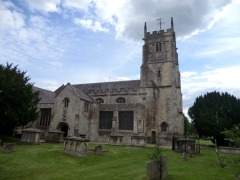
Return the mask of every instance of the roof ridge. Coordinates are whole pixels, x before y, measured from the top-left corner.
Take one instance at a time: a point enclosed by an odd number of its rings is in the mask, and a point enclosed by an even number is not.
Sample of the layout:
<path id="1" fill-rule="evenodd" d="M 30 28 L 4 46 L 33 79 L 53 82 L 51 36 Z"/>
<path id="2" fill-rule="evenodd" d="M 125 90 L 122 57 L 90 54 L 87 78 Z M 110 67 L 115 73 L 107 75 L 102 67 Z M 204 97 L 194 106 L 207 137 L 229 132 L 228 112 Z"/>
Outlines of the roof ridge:
<path id="1" fill-rule="evenodd" d="M 128 82 L 132 82 L 136 81 L 136 82 L 141 80 L 127 80 L 125 81 L 114 81 L 100 82 L 89 83 L 79 84 L 73 84 L 73 86 L 84 85 L 88 85 L 101 84 L 114 83 L 121 83 Z"/>
<path id="2" fill-rule="evenodd" d="M 53 93 L 55 92 L 50 90 L 45 89 L 35 86 L 32 87 L 36 90 L 41 90 Z"/>

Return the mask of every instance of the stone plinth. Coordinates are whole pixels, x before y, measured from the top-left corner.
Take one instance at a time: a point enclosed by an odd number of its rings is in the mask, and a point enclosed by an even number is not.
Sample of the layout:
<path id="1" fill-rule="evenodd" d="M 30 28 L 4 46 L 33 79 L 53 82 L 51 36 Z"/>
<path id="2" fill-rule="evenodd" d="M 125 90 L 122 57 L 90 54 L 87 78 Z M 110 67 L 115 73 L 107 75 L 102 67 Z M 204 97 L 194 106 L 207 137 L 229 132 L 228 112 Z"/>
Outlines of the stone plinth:
<path id="1" fill-rule="evenodd" d="M 200 145 L 196 143 L 196 140 L 192 138 L 175 138 L 174 136 L 173 141 L 173 145 L 172 149 L 178 152 L 183 153 L 187 153 L 191 154 L 200 153 Z"/>
<path id="2" fill-rule="evenodd" d="M 82 138 L 78 137 L 67 137 L 66 139 L 65 137 L 64 144 L 64 152 L 72 155 L 82 156 L 87 154 L 88 150 L 88 144 L 89 140 L 87 139 Z"/>
<path id="3" fill-rule="evenodd" d="M 64 133 L 62 131 L 58 130 L 51 130 L 49 131 L 48 131 L 47 135 L 47 139 L 45 139 L 49 142 L 51 142 L 58 143 L 63 142 L 63 135 Z"/>
<path id="4" fill-rule="evenodd" d="M 27 128 L 29 129 L 23 129 L 22 132 L 21 142 L 35 144 L 39 144 L 40 142 L 40 136 L 41 130 L 32 128 Z"/>
<path id="5" fill-rule="evenodd" d="M 141 136 L 135 135 L 137 136 L 131 136 L 131 145 L 138 146 L 145 146 L 145 136 Z"/>
<path id="6" fill-rule="evenodd" d="M 123 138 L 123 136 L 121 135 L 111 135 L 110 138 L 110 143 L 115 145 L 119 145 L 122 144 Z"/>
<path id="7" fill-rule="evenodd" d="M 223 152 L 221 153 L 234 154 L 240 154 L 240 148 L 232 147 L 224 147 L 220 146 L 219 148 L 218 146 L 218 151 Z"/>

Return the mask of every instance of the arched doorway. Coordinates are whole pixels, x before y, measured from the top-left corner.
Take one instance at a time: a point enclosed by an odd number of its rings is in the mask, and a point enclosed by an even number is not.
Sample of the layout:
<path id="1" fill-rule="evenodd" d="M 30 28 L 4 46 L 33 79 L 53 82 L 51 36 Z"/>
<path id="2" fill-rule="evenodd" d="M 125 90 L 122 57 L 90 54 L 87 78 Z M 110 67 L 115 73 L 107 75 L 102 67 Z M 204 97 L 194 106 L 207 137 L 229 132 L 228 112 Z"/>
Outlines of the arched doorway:
<path id="1" fill-rule="evenodd" d="M 64 133 L 64 135 L 63 133 L 64 137 L 67 137 L 69 128 L 68 124 L 64 122 L 60 122 L 58 125 L 57 129 L 58 129 Z"/>

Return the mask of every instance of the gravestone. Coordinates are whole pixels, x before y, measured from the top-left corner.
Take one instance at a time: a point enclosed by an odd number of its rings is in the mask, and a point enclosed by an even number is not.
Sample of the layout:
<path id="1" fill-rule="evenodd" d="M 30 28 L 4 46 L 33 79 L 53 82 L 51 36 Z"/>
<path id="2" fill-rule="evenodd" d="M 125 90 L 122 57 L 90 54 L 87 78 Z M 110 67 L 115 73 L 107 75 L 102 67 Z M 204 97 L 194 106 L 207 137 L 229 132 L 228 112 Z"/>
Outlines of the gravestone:
<path id="1" fill-rule="evenodd" d="M 103 152 L 102 146 L 100 145 L 96 146 L 95 145 L 94 152 L 96 155 L 101 155 Z"/>
<path id="2" fill-rule="evenodd" d="M 148 180 L 166 180 L 168 175 L 167 165 L 167 161 L 166 157 L 162 156 L 161 156 L 159 160 L 154 160 L 150 161 L 147 165 L 147 172 Z"/>

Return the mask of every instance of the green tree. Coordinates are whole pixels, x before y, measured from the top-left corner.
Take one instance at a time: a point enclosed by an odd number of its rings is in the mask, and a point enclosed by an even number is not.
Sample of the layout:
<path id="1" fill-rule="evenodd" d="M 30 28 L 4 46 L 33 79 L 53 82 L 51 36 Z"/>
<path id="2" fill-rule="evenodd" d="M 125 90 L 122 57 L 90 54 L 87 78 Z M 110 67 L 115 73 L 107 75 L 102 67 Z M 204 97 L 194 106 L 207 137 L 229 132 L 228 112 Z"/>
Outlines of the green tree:
<path id="1" fill-rule="evenodd" d="M 197 97 L 192 107 L 189 109 L 188 113 L 192 120 L 193 125 L 200 137 L 213 137 L 214 141 L 219 145 L 222 145 L 224 142 L 224 133 L 220 133 L 226 129 L 232 128 L 236 124 L 240 123 L 240 100 L 233 96 L 227 93 L 211 92 L 201 96 Z"/>
<path id="2" fill-rule="evenodd" d="M 236 147 L 240 147 L 240 124 L 236 125 L 234 125 L 231 129 L 223 131 L 222 133 L 226 136 L 225 137 L 232 141 Z"/>
<path id="3" fill-rule="evenodd" d="M 26 76 L 26 72 L 19 70 L 17 66 L 13 66 L 13 64 L 8 64 L 4 65 L 0 65 L 0 136 L 6 136 L 11 135 L 15 127 L 20 126 L 26 125 L 27 123 L 36 119 L 38 115 L 37 108 L 37 104 L 39 100 L 37 92 L 33 92 L 33 85 L 29 82 L 30 78 Z"/>

